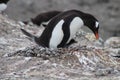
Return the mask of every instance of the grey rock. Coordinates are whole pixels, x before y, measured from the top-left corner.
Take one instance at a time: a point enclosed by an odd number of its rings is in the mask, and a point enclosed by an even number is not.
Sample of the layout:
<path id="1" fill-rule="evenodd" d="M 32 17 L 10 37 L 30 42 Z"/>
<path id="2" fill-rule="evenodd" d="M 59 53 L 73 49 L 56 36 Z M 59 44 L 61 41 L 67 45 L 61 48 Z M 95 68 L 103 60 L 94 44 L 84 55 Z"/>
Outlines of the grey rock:
<path id="1" fill-rule="evenodd" d="M 109 49 L 107 50 L 112 56 L 120 58 L 120 37 L 112 37 L 108 39 L 107 39 L 104 44 L 105 48 L 107 48 Z M 108 48 L 108 47 L 109 47 L 110 48 Z"/>
<path id="2" fill-rule="evenodd" d="M 107 39 L 104 44 L 105 47 L 109 46 L 108 47 L 116 48 L 120 48 L 120 37 L 112 37 L 108 39 Z"/>

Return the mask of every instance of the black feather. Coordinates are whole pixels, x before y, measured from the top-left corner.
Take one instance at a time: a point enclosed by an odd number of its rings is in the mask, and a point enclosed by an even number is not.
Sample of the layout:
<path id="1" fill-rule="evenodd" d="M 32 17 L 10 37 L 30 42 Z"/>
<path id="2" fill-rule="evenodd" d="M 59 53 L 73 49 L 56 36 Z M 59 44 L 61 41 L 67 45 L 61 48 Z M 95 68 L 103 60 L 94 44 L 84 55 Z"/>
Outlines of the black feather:
<path id="1" fill-rule="evenodd" d="M 32 41 L 35 41 L 36 36 L 33 35 L 26 31 L 27 30 L 21 29 L 22 32 L 27 36 L 28 36 L 28 39 Z"/>
<path id="2" fill-rule="evenodd" d="M 7 4 L 9 0 L 0 0 L 0 3 L 4 3 Z"/>

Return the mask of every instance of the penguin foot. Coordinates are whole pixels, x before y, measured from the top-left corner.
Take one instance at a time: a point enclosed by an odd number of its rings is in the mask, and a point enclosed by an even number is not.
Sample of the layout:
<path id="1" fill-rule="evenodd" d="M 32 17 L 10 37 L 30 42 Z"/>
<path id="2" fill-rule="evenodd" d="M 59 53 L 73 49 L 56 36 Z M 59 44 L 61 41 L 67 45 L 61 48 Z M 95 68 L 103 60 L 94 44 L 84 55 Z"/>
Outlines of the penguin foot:
<path id="1" fill-rule="evenodd" d="M 65 47 L 69 47 L 71 45 L 75 43 L 76 43 L 78 42 L 73 39 L 71 39 L 69 43 L 65 45 Z"/>

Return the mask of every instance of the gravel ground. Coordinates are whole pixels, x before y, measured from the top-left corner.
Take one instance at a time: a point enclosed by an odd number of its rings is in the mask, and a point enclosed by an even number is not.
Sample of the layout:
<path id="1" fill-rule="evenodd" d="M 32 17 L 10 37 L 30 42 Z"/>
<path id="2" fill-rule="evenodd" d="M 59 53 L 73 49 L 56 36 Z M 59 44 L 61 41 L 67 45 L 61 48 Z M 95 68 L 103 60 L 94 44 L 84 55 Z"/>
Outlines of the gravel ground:
<path id="1" fill-rule="evenodd" d="M 120 0 L 11 0 L 9 1 L 7 10 L 4 12 L 8 15 L 1 15 L 0 13 L 0 80 L 120 80 L 120 4 Z M 41 36 L 40 35 L 44 29 L 42 26 L 38 27 L 38 26 L 32 24 L 26 25 L 22 25 L 20 21 L 27 20 L 34 17 L 38 14 L 42 12 L 44 12 L 52 10 L 68 10 L 70 9 L 76 9 L 93 14 L 100 22 L 100 28 L 99 32 L 100 34 L 100 38 L 99 40 L 95 40 L 95 38 L 93 34 L 87 28 L 83 28 L 76 34 L 75 39 L 78 42 L 66 48 L 52 49 L 50 49 L 41 47 L 37 45 L 33 42 L 29 41 L 26 37 L 20 30 L 20 28 L 23 28 L 37 36 Z"/>
<path id="2" fill-rule="evenodd" d="M 95 40 L 95 36 L 91 33 L 87 33 L 81 29 L 76 35 L 75 38 L 78 42 L 68 47 L 69 48 L 50 49 L 37 46 L 34 42 L 30 42 L 26 37 L 20 30 L 20 28 L 24 28 L 30 32 L 35 34 L 36 35 L 40 35 L 44 28 L 42 26 L 38 27 L 34 25 L 24 25 L 20 24 L 20 22 L 12 20 L 5 16 L 0 15 L 0 80 L 119 80 L 120 78 L 120 37 L 112 37 L 103 42 L 102 38 L 98 39 L 100 40 Z"/>

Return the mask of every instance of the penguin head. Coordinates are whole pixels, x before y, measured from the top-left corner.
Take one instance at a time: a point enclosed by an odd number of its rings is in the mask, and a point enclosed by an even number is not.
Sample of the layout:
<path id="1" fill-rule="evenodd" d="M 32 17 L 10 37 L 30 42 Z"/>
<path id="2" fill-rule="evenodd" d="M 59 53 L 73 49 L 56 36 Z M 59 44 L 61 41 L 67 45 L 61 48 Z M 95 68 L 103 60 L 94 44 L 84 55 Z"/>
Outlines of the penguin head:
<path id="1" fill-rule="evenodd" d="M 99 33 L 98 35 L 99 25 L 99 21 L 93 16 L 89 14 L 88 13 L 84 20 L 84 25 L 91 29 L 94 34 L 97 40 L 98 38 L 99 40 Z"/>

